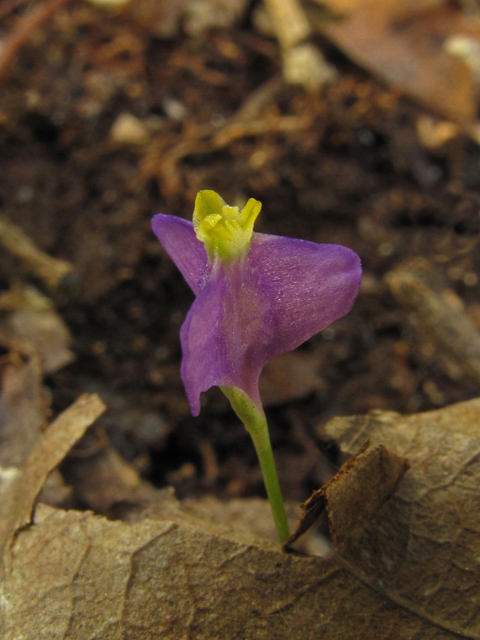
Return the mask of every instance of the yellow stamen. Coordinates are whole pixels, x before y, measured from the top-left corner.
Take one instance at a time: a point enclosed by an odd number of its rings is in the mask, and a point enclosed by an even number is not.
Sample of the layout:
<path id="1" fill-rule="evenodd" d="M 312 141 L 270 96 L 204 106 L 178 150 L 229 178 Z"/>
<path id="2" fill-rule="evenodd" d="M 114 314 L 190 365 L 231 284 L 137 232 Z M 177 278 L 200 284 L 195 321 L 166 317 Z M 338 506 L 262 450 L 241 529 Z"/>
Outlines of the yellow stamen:
<path id="1" fill-rule="evenodd" d="M 204 243 L 207 253 L 211 257 L 218 255 L 223 261 L 248 253 L 252 237 L 254 223 L 260 212 L 262 206 L 260 202 L 251 197 L 241 211 L 238 206 L 228 206 L 216 192 L 209 190 L 204 190 L 197 193 L 193 217 L 193 222 L 196 235 L 199 240 Z"/>

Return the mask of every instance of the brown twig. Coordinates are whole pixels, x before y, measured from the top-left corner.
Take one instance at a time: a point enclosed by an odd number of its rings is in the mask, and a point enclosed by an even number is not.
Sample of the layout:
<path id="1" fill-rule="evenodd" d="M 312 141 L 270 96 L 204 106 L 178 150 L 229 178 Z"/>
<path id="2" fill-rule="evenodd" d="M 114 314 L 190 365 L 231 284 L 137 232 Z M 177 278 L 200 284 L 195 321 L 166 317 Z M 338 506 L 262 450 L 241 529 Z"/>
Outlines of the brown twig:
<path id="1" fill-rule="evenodd" d="M 18 20 L 12 33 L 4 40 L 0 49 L 0 81 L 4 79 L 9 63 L 28 40 L 40 27 L 46 20 L 70 0 L 45 0 L 44 2 L 36 6 Z"/>
<path id="2" fill-rule="evenodd" d="M 281 86 L 280 78 L 274 78 L 252 93 L 235 115 L 220 127 L 211 123 L 191 128 L 188 135 L 178 143 L 168 147 L 164 138 L 153 144 L 149 151 L 144 157 L 141 164 L 141 171 L 144 176 L 157 176 L 161 183 L 163 192 L 169 197 L 175 195 L 181 187 L 181 181 L 178 165 L 182 159 L 191 154 L 206 154 L 227 147 L 234 142 L 245 137 L 258 137 L 264 135 L 279 133 L 289 133 L 311 129 L 314 118 L 313 114 L 297 116 L 283 116 L 276 113 L 262 114 Z"/>
<path id="3" fill-rule="evenodd" d="M 21 260 L 25 266 L 31 273 L 40 278 L 51 288 L 56 288 L 62 281 L 69 274 L 73 271 L 73 265 L 68 262 L 51 257 L 36 247 L 32 240 L 17 226 L 5 217 L 0 215 L 0 245 L 10 253 Z"/>
<path id="4" fill-rule="evenodd" d="M 332 66 L 327 63 L 316 46 L 308 41 L 312 33 L 311 27 L 299 0 L 264 0 L 272 20 L 275 33 L 282 49 L 283 61 L 283 73 L 285 81 L 290 84 L 300 84 L 310 89 L 317 89 L 335 76 L 335 72 Z"/>
<path id="5" fill-rule="evenodd" d="M 272 19 L 277 37 L 283 49 L 290 49 L 298 45 L 308 39 L 311 34 L 311 28 L 300 3 L 296 0 L 266 0 L 266 4 Z"/>
<path id="6" fill-rule="evenodd" d="M 194 138 L 181 141 L 166 153 L 159 150 L 145 158 L 142 164 L 144 173 L 158 176 L 161 182 L 163 192 L 169 196 L 173 196 L 179 191 L 181 184 L 178 163 L 184 158 L 192 154 L 208 153 L 228 147 L 232 143 L 242 138 L 259 136 L 277 133 L 288 133 L 309 130 L 312 125 L 312 117 L 308 116 L 291 116 L 263 117 L 247 122 L 235 119 L 219 130 L 215 127 L 215 133 L 210 124 Z"/>

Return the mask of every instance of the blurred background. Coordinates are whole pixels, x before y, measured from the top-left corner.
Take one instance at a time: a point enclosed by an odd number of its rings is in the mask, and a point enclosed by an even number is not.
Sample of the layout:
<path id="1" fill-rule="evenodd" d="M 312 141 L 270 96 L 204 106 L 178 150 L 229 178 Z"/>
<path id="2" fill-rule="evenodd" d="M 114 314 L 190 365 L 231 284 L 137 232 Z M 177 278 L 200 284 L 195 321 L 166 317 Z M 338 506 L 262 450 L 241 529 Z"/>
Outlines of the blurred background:
<path id="1" fill-rule="evenodd" d="M 192 419 L 180 378 L 179 330 L 194 296 L 150 230 L 150 217 L 158 211 L 190 219 L 197 190 L 214 188 L 228 203 L 242 206 L 250 196 L 264 203 L 255 230 L 348 246 L 362 256 L 363 286 L 352 312 L 298 349 L 268 365 L 260 381 L 285 498 L 299 502 L 330 478 L 339 462 L 337 449 L 323 436 L 323 427 L 333 415 L 361 414 L 377 409 L 411 413 L 430 410 L 480 395 L 480 128 L 477 120 L 480 76 L 480 7 L 475 0 L 315 0 L 307 3 L 235 0 L 97 0 L 0 0 L 0 340 L 3 359 L 33 349 L 39 357 L 49 395 L 45 401 L 50 417 L 65 408 L 84 391 L 99 393 L 109 410 L 62 465 L 64 493 L 56 486 L 52 500 L 107 513 L 133 494 L 113 487 L 111 478 L 119 473 L 126 488 L 133 476 L 161 488 L 172 484 L 180 498 L 212 494 L 223 499 L 263 495 L 262 480 L 251 441 L 217 389 L 205 394 L 200 418 Z"/>

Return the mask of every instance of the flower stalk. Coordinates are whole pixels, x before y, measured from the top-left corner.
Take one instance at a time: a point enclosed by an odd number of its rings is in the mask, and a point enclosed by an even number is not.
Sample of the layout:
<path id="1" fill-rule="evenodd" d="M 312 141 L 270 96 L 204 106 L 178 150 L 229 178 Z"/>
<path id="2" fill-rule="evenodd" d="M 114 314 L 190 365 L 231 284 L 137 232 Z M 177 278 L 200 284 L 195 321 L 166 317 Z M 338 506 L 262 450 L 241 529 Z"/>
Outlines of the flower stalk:
<path id="1" fill-rule="evenodd" d="M 273 455 L 267 422 L 263 409 L 258 408 L 241 389 L 234 387 L 220 387 L 229 400 L 234 411 L 242 422 L 252 438 L 258 457 L 268 498 L 270 503 L 274 521 L 281 544 L 285 543 L 290 535 L 288 522 Z"/>

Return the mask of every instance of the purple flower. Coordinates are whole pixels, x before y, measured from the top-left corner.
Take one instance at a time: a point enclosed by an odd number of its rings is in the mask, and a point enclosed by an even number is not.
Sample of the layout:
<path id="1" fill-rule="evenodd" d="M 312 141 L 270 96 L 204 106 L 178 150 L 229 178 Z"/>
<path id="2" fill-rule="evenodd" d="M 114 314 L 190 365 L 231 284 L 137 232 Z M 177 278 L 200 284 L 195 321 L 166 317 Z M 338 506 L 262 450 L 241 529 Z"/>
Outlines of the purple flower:
<path id="1" fill-rule="evenodd" d="M 353 251 L 340 245 L 320 244 L 302 240 L 252 232 L 254 220 L 260 211 L 261 204 L 251 199 L 242 212 L 226 205 L 215 192 L 201 191 L 197 197 L 194 224 L 177 217 L 160 214 L 154 216 L 152 222 L 153 231 L 181 272 L 196 297 L 181 329 L 180 335 L 183 354 L 181 374 L 193 415 L 198 415 L 200 410 L 200 394 L 213 386 L 237 387 L 244 391 L 260 409 L 261 405 L 258 387 L 260 373 L 267 362 L 279 355 L 294 349 L 350 310 L 359 290 L 361 271 L 360 259 Z M 241 232 L 241 239 L 236 245 L 227 234 L 233 229 L 234 241 Z"/>

